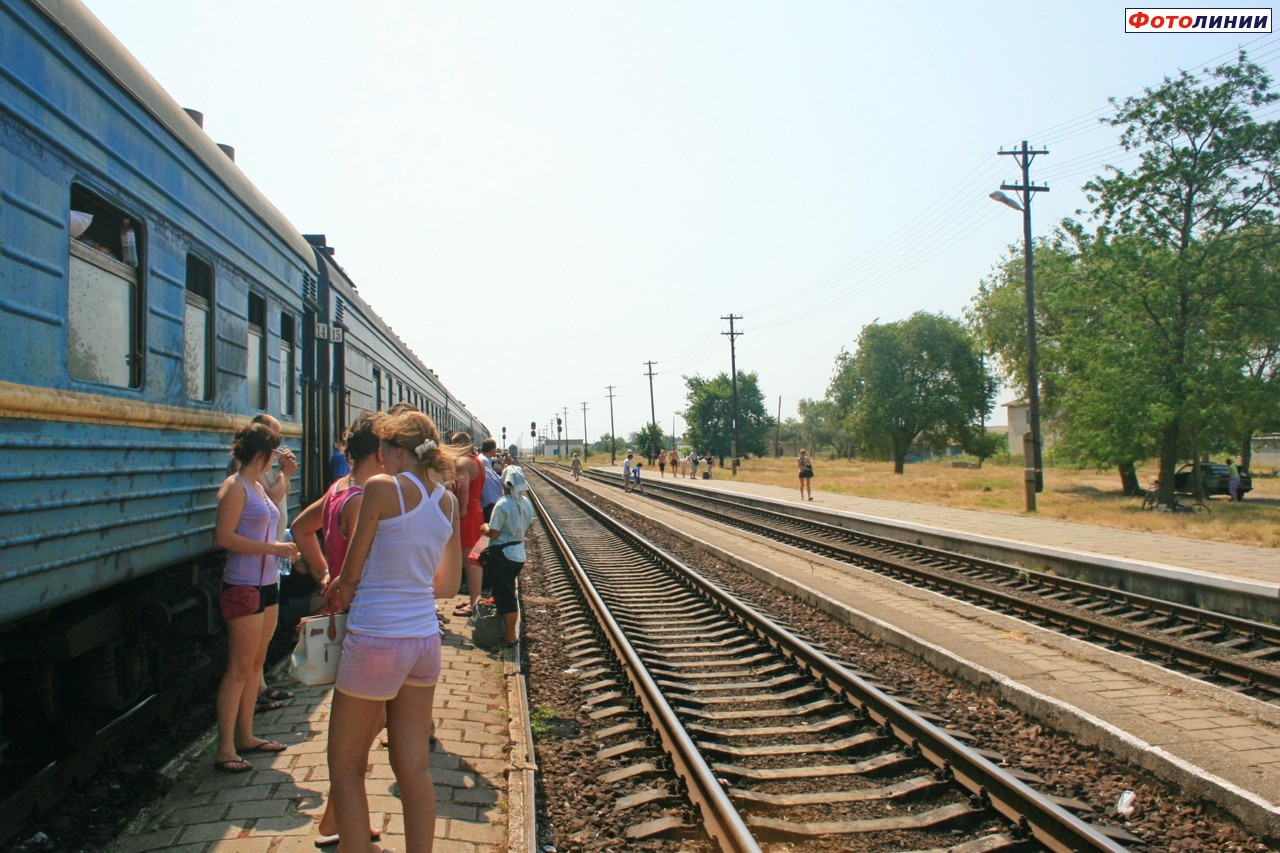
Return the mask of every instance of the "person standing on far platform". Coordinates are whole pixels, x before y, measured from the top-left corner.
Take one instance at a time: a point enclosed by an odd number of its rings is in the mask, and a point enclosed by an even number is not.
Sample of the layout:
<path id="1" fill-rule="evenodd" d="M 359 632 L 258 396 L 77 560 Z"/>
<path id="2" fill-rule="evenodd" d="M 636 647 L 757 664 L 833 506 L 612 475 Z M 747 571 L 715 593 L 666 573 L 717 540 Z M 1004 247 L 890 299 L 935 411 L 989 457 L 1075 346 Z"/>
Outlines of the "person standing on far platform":
<path id="1" fill-rule="evenodd" d="M 812 501 L 811 481 L 814 475 L 813 467 L 807 451 L 807 449 L 801 449 L 798 458 L 798 463 L 801 500 L 805 499 L 807 489 L 808 492 L 808 500 Z"/>
<path id="2" fill-rule="evenodd" d="M 579 481 L 582 471 L 582 460 L 578 452 L 574 451 L 572 455 L 571 466 L 572 476 L 575 481 Z"/>
<path id="3" fill-rule="evenodd" d="M 632 488 L 632 474 L 634 453 L 629 450 L 624 460 L 622 467 L 622 474 L 624 482 L 624 492 L 630 492 Z"/>
<path id="4" fill-rule="evenodd" d="M 1229 478 L 1228 482 L 1229 500 L 1233 502 L 1239 502 L 1240 498 L 1239 494 L 1240 476 L 1239 469 L 1232 458 L 1227 458 L 1226 462 Z"/>
<path id="5" fill-rule="evenodd" d="M 422 412 L 408 412 L 382 420 L 375 429 L 386 474 L 372 476 L 366 483 L 362 504 L 340 576 L 326 591 L 326 601 L 338 611 L 348 610 L 347 634 L 335 684 L 327 751 L 331 795 L 343 851 L 369 849 L 370 812 L 365 781 L 372 730 L 386 706 L 391 764 L 403 810 L 406 851 L 430 851 L 436 823 L 436 804 L 429 760 L 435 688 L 442 666 L 437 600 L 451 598 L 458 592 L 463 556 L 460 540 L 459 502 L 446 486 L 455 473 L 455 456 L 465 448 L 444 446 L 432 420 Z"/>
<path id="6" fill-rule="evenodd" d="M 657 463 L 660 470 L 660 477 L 665 477 L 665 473 L 667 462 L 667 452 L 664 448 L 659 454 L 657 458 Z"/>
<path id="7" fill-rule="evenodd" d="M 690 479 L 697 479 L 698 468 L 700 459 L 696 451 L 691 449 L 688 458 L 690 469 Z"/>

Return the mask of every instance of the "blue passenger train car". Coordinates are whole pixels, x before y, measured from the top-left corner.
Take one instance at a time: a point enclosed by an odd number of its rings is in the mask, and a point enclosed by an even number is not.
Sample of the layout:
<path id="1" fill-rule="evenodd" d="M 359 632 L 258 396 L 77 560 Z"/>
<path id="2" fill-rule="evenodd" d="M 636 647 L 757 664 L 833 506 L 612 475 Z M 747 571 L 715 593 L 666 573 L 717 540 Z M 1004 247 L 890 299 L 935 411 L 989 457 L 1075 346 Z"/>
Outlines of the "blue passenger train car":
<path id="1" fill-rule="evenodd" d="M 303 463 L 289 498 L 291 513 L 328 485 L 328 458 L 340 430 L 361 412 L 406 399 L 435 415 L 443 428 L 467 428 L 478 439 L 488 432 L 364 302 L 321 238 L 303 237 L 202 130 L 197 115 L 182 110 L 78 0 L 0 0 L 0 482 L 0 750 L 13 717 L 29 712 L 57 724 L 59 717 L 124 710 L 154 687 L 161 674 L 181 673 L 192 650 L 220 631 L 215 596 L 220 559 L 212 543 L 217 488 L 225 476 L 231 434 L 256 413 L 274 414 Z"/>

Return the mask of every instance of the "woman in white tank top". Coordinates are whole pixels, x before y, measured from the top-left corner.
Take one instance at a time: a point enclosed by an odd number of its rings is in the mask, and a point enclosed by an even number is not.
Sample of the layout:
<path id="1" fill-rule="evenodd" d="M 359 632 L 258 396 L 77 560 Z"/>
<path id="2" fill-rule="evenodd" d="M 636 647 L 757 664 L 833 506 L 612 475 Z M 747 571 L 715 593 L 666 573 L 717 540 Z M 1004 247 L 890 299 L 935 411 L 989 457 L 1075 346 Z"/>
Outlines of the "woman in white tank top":
<path id="1" fill-rule="evenodd" d="M 326 598 L 341 610 L 349 608 L 348 629 L 334 695 L 328 750 L 332 801 L 344 850 L 360 848 L 348 840 L 369 838 L 369 811 L 364 779 L 371 731 L 385 703 L 392 763 L 403 806 L 407 850 L 430 851 L 435 825 L 435 796 L 428 765 L 434 686 L 440 674 L 440 640 L 435 601 L 457 595 L 462 563 L 456 499 L 445 486 L 454 477 L 453 451 L 441 442 L 433 421 L 416 410 L 389 417 L 374 429 L 381 441 L 380 454 L 387 473 L 367 480 L 363 501 L 338 583 L 326 591 Z"/>

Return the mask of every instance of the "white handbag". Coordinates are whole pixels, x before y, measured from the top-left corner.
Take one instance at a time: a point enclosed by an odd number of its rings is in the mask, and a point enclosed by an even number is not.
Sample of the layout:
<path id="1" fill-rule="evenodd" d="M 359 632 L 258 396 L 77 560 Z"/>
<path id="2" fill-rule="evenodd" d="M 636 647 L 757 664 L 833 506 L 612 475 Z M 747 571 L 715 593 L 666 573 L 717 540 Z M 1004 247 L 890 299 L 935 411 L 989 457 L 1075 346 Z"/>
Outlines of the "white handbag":
<path id="1" fill-rule="evenodd" d="M 303 685 L 314 686 L 330 684 L 335 681 L 341 656 L 343 642 L 346 635 L 347 613 L 306 617 L 300 621 L 299 637 L 292 654 L 289 677 Z"/>

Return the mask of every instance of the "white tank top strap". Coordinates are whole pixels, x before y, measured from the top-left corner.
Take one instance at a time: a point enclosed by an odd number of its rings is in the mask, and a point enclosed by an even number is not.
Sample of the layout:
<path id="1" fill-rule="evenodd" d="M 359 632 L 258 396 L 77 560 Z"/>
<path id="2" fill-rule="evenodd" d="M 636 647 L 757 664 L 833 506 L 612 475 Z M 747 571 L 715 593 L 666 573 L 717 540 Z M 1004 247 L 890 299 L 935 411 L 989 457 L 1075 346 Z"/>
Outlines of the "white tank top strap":
<path id="1" fill-rule="evenodd" d="M 404 516 L 406 513 L 403 491 L 400 480 L 398 475 L 392 478 L 396 487 L 400 510 L 400 515 Z"/>

